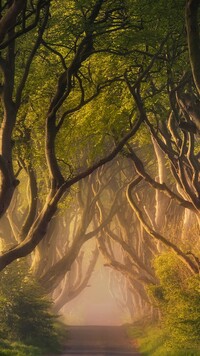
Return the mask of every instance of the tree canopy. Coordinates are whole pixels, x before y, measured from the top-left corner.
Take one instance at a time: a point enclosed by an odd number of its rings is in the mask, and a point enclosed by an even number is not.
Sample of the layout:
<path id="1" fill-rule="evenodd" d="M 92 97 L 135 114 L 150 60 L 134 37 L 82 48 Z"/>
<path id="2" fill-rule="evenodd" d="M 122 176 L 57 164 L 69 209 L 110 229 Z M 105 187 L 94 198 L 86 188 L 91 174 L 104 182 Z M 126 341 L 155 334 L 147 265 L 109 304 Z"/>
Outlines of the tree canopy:
<path id="1" fill-rule="evenodd" d="M 2 1 L 0 3 L 0 53 L 1 86 L 0 171 L 1 187 L 0 191 L 1 241 L 0 270 L 19 258 L 29 255 L 34 251 L 30 264 L 32 271 L 48 293 L 54 294 L 59 306 L 63 306 L 62 291 L 68 291 L 68 300 L 86 286 L 96 262 L 98 253 L 95 248 L 91 254 L 87 268 L 83 271 L 81 248 L 89 240 L 96 237 L 99 250 L 106 260 L 105 264 L 118 271 L 127 278 L 129 285 L 129 299 L 148 309 L 149 297 L 144 286 L 152 284 L 156 285 L 159 278 L 151 261 L 165 249 L 172 251 L 181 261 L 190 274 L 199 274 L 198 242 L 200 201 L 199 158 L 200 107 L 199 94 L 200 89 L 199 48 L 199 2 L 194 0 L 180 1 L 116 0 L 72 0 L 68 1 L 50 0 Z M 193 219 L 194 232 L 189 232 L 190 242 L 186 230 L 188 220 Z M 182 232 L 178 231 L 177 218 L 182 227 Z M 135 297 L 130 297 L 130 290 L 135 292 Z"/>

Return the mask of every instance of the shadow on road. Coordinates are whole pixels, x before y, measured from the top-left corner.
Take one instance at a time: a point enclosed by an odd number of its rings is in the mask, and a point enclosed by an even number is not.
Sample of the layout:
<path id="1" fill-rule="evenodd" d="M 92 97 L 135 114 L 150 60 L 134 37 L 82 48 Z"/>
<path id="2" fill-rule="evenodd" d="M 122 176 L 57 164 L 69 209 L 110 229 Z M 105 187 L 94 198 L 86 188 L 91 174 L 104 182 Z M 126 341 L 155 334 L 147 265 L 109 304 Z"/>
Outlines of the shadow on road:
<path id="1" fill-rule="evenodd" d="M 68 338 L 64 346 L 64 350 L 62 356 L 78 355 L 111 356 L 116 356 L 120 355 L 127 356 L 138 356 L 140 355 L 129 339 L 126 333 L 126 330 L 124 326 L 70 326 L 68 330 Z"/>

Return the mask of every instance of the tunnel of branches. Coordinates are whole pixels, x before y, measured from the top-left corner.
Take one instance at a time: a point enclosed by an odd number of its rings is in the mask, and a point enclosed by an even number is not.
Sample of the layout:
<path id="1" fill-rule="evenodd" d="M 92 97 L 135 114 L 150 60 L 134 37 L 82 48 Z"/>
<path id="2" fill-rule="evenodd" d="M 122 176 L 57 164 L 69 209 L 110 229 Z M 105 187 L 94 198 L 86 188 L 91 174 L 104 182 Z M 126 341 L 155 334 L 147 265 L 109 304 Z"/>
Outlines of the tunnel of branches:
<path id="1" fill-rule="evenodd" d="M 173 253 L 179 261 L 181 273 L 185 276 L 198 275 L 200 266 L 199 255 L 200 167 L 199 144 L 200 122 L 200 56 L 198 22 L 198 1 L 180 1 L 174 6 L 172 1 L 156 1 L 151 6 L 148 1 L 113 1 L 109 0 L 67 1 L 0 1 L 0 49 L 1 87 L 0 171 L 1 175 L 0 208 L 1 221 L 0 226 L 1 247 L 0 268 L 3 274 L 6 267 L 22 258 L 26 258 L 30 270 L 45 291 L 54 301 L 53 310 L 61 315 L 66 305 L 88 288 L 96 267 L 101 262 L 109 275 L 109 289 L 118 306 L 128 314 L 131 321 L 146 317 L 153 319 L 160 318 L 159 310 L 152 301 L 148 289 L 159 284 L 159 279 L 155 272 L 154 261 L 161 254 Z"/>

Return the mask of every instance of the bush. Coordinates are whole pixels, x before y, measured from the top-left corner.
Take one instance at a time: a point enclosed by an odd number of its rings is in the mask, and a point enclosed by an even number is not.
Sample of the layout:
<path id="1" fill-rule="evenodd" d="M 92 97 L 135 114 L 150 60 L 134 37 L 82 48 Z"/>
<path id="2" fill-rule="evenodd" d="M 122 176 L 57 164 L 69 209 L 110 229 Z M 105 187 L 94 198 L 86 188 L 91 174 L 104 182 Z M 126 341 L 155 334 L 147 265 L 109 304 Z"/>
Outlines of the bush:
<path id="1" fill-rule="evenodd" d="M 197 275 L 191 275 L 183 263 L 173 254 L 170 253 L 166 253 L 156 258 L 155 263 L 155 268 L 156 274 L 161 284 L 150 287 L 150 293 L 161 312 L 161 319 L 164 331 L 168 334 L 168 338 L 166 342 L 166 347 L 171 348 L 169 347 L 187 350 L 196 348 L 199 349 L 200 343 L 199 344 L 200 324 L 200 277 Z"/>
<path id="2" fill-rule="evenodd" d="M 0 355 L 3 356 L 41 356 L 43 355 L 42 350 L 41 351 L 38 347 L 27 345 L 25 345 L 21 343 L 17 342 L 10 343 L 8 340 L 4 340 L 4 341 L 0 343 Z"/>
<path id="3" fill-rule="evenodd" d="M 165 253 L 155 259 L 154 263 L 155 271 L 159 284 L 151 286 L 148 290 L 154 305 L 158 307 L 160 311 L 161 317 L 160 323 L 147 324 L 147 320 L 143 320 L 139 323 L 135 323 L 129 330 L 129 335 L 136 340 L 140 351 L 142 355 L 161 356 L 195 356 L 200 355 L 200 343 L 199 339 L 200 329 L 200 279 L 199 275 L 193 275 L 179 259 L 173 253 Z"/>
<path id="4" fill-rule="evenodd" d="M 17 261 L 6 268 L 0 275 L 0 318 L 1 322 L 0 329 L 0 337 L 8 339 L 8 336 L 10 341 L 18 341 L 27 345 L 32 345 L 44 349 L 50 349 L 55 351 L 58 347 L 58 340 L 54 325 L 55 325 L 56 318 L 50 311 L 51 304 L 31 274 L 27 273 L 28 268 L 25 261 Z M 28 352 L 24 353 L 28 355 Z"/>

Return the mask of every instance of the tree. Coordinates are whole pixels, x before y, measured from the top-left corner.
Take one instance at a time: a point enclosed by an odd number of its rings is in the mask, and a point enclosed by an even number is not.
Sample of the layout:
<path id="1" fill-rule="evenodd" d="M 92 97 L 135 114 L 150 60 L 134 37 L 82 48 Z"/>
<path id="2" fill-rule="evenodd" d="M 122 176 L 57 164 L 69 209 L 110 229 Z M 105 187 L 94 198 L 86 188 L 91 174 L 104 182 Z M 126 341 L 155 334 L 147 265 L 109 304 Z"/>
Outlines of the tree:
<path id="1" fill-rule="evenodd" d="M 153 5 L 146 0 L 130 2 L 92 0 L 83 2 L 70 0 L 66 5 L 56 2 L 27 2 L 23 5 L 16 1 L 10 2 L 5 1 L 2 7 L 2 54 L 1 58 L 2 80 L 2 110 L 4 117 L 1 128 L 2 135 L 1 164 L 2 206 L 1 210 L 5 224 L 2 229 L 2 235 L 6 236 L 6 231 L 14 236 L 8 238 L 11 249 L 0 255 L 0 269 L 16 259 L 29 254 L 38 246 L 34 268 L 51 293 L 73 264 L 86 240 L 97 232 L 100 249 L 108 263 L 128 277 L 131 285 L 137 285 L 136 291 L 144 300 L 149 301 L 144 285 L 156 280 L 154 272 L 149 264 L 155 254 L 166 248 L 175 252 L 193 274 L 199 273 L 198 257 L 195 250 L 188 251 L 181 239 L 177 241 L 171 231 L 162 226 L 161 220 L 165 214 L 168 227 L 175 210 L 182 217 L 189 210 L 199 224 L 199 145 L 195 135 L 199 133 L 198 68 L 198 48 L 194 49 L 195 40 L 198 36 L 198 19 L 196 15 L 199 5 L 193 1 L 186 1 L 186 16 L 184 21 L 185 1 L 180 1 L 177 7 L 173 1 L 155 1 Z M 41 275 L 44 264 L 43 246 L 47 247 L 53 233 L 51 224 L 57 217 L 61 205 L 67 204 L 72 186 L 76 189 L 80 180 L 79 207 L 87 194 L 80 221 L 80 230 L 74 231 L 75 241 L 63 251 L 58 247 L 59 253 L 51 253 L 52 258 Z M 120 151 L 125 164 L 127 159 L 133 170 L 125 181 L 117 171 L 113 187 L 106 188 L 109 163 Z M 133 232 L 125 226 L 128 215 L 137 226 L 137 240 L 134 245 L 128 236 Z M 118 190 L 118 183 L 127 186 L 126 212 L 122 214 L 119 203 L 125 199 Z M 116 204 L 105 204 L 103 189 Z M 109 214 L 119 227 L 120 233 L 115 232 Z M 115 254 L 116 245 L 120 246 L 123 252 L 121 256 Z M 27 177 L 29 181 L 29 195 L 24 194 Z M 11 27 L 5 25 L 8 18 L 12 18 Z M 95 227 L 93 231 L 87 232 L 91 222 Z M 71 222 L 66 218 L 69 233 Z M 185 20 L 187 27 L 187 39 L 185 35 Z M 87 206 L 87 196 L 92 204 Z M 156 209 L 151 209 L 152 200 Z M 146 194 L 147 189 L 151 190 L 150 195 Z"/>
<path id="2" fill-rule="evenodd" d="M 1 69 L 3 77 L 2 94 L 2 108 L 4 115 L 1 130 L 1 215 L 7 210 L 17 186 L 19 182 L 16 178 L 18 168 L 24 168 L 30 179 L 32 197 L 29 202 L 29 208 L 22 226 L 23 231 L 19 232 L 21 242 L 0 256 L 1 269 L 14 260 L 30 253 L 44 237 L 49 223 L 56 211 L 60 199 L 69 191 L 70 187 L 81 179 L 87 176 L 100 166 L 111 160 L 121 149 L 125 143 L 137 131 L 142 121 L 138 119 L 134 126 L 109 153 L 92 164 L 88 165 L 87 160 L 79 172 L 80 167 L 74 167 L 74 172 L 65 177 L 58 160 L 57 147 L 57 141 L 67 119 L 72 114 L 83 107 L 100 94 L 102 90 L 119 79 L 115 76 L 94 85 L 94 90 L 91 94 L 87 89 L 88 80 L 81 71 L 90 57 L 99 51 L 103 51 L 101 37 L 109 41 L 116 31 L 123 31 L 129 27 L 126 12 L 125 3 L 115 4 L 109 1 L 104 2 L 100 0 L 95 2 L 89 1 L 82 5 L 77 2 L 71 1 L 67 10 L 65 5 L 60 8 L 53 2 L 29 2 L 25 6 L 20 2 L 5 2 L 2 8 L 2 40 L 5 39 L 2 45 Z M 50 104 L 48 105 L 49 98 L 44 98 L 47 102 L 45 126 L 42 122 L 42 130 L 45 136 L 45 150 L 43 160 L 48 173 L 48 186 L 46 190 L 46 198 L 39 211 L 35 202 L 37 198 L 36 180 L 37 174 L 31 162 L 31 157 L 27 157 L 25 162 L 19 157 L 13 157 L 13 131 L 16 125 L 20 123 L 20 134 L 27 142 L 27 133 L 31 126 L 30 118 L 27 118 L 31 103 L 31 99 L 34 89 L 31 85 L 34 79 L 36 65 L 41 66 L 43 61 L 42 52 L 48 51 L 48 60 L 53 64 L 56 56 L 59 60 L 56 68 L 50 76 L 51 98 Z M 69 43 L 66 47 L 58 42 L 57 49 L 54 49 L 54 45 L 48 42 L 48 36 L 54 33 L 59 14 L 62 8 L 64 15 L 60 24 L 60 35 L 65 39 L 69 34 Z M 68 33 L 63 27 L 65 18 L 73 23 L 76 23 L 76 29 L 72 26 L 68 28 Z M 5 30 L 8 18 L 12 18 L 13 24 Z M 29 142 L 35 140 L 35 133 L 31 134 Z M 88 62 L 87 77 L 91 70 Z M 43 111 L 39 108 L 38 112 L 40 116 Z M 77 93 L 73 100 L 73 91 Z M 19 139 L 18 144 L 23 148 Z M 55 41 L 59 41 L 56 34 Z M 95 69 L 94 60 L 92 64 Z"/>

